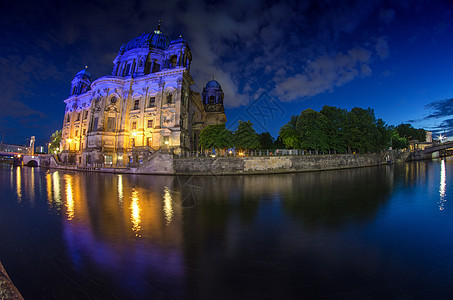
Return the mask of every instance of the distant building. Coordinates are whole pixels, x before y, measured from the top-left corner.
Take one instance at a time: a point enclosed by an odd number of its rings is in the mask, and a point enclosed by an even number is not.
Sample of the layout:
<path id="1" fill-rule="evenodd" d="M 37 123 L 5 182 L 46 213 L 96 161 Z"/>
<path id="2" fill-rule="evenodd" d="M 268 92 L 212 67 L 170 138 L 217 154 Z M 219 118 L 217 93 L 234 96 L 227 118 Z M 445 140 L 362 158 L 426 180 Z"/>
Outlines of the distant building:
<path id="1" fill-rule="evenodd" d="M 15 153 L 24 154 L 28 154 L 29 152 L 29 148 L 26 146 L 14 144 L 9 144 L 1 143 L 0 146 L 0 152 L 5 152 L 14 154 Z"/>
<path id="2" fill-rule="evenodd" d="M 162 148 L 173 149 L 176 153 L 182 150 L 194 151 L 199 149 L 198 141 L 200 132 L 206 125 L 226 123 L 223 103 L 224 95 L 220 84 L 214 80 L 208 82 L 203 90 L 202 97 L 190 88 L 194 83 L 190 71 L 192 56 L 188 43 L 181 37 L 173 40 L 163 34 L 159 25 L 154 32 L 145 33 L 121 46 L 117 56 L 114 60 L 112 74 L 93 80 L 90 73 L 85 69 L 77 73 L 71 84 L 70 97 L 65 100 L 66 106 L 62 132 L 61 157 L 63 162 L 84 164 L 101 163 L 122 166 L 133 160 L 137 152 L 155 150 Z"/>

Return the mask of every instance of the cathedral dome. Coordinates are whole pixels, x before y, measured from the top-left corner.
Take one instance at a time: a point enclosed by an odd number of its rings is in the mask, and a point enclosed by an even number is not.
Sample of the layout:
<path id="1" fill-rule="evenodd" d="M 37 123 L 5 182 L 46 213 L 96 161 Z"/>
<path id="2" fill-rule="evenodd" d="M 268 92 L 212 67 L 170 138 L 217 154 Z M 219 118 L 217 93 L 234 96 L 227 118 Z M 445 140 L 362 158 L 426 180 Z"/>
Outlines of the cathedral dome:
<path id="1" fill-rule="evenodd" d="M 162 31 L 160 31 L 160 23 L 155 31 L 151 33 L 144 33 L 138 37 L 131 40 L 126 44 L 121 46 L 120 51 L 121 54 L 133 49 L 140 48 L 155 48 L 164 50 L 167 49 L 170 43 L 170 39 L 168 36 L 164 35 Z"/>
<path id="2" fill-rule="evenodd" d="M 206 89 L 211 88 L 221 88 L 221 87 L 218 81 L 214 80 L 209 81 L 206 85 Z"/>

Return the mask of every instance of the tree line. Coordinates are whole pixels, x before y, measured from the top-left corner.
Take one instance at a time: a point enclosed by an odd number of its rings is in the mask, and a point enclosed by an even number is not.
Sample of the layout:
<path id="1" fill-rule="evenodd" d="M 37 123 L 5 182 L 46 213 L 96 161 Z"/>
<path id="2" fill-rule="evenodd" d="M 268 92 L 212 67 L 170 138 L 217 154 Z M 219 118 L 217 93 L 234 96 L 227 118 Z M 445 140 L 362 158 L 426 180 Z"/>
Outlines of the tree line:
<path id="1" fill-rule="evenodd" d="M 306 109 L 298 115 L 292 116 L 288 123 L 281 128 L 277 139 L 273 138 L 269 132 L 259 134 L 254 130 L 253 125 L 250 121 L 239 121 L 237 131 L 229 131 L 224 124 L 216 125 L 211 125 L 202 130 L 200 137 L 200 144 L 203 149 L 222 149 L 235 148 L 239 150 L 272 149 L 294 149 L 315 150 L 325 153 L 355 153 L 379 152 L 393 146 L 393 149 L 403 149 L 408 147 L 408 142 L 415 139 L 424 142 L 427 132 L 423 129 L 415 129 L 409 124 L 401 124 L 397 126 L 389 126 L 381 119 L 375 117 L 374 110 L 370 108 L 365 109 L 356 107 L 349 111 L 345 109 L 326 105 L 318 112 L 312 109 Z"/>

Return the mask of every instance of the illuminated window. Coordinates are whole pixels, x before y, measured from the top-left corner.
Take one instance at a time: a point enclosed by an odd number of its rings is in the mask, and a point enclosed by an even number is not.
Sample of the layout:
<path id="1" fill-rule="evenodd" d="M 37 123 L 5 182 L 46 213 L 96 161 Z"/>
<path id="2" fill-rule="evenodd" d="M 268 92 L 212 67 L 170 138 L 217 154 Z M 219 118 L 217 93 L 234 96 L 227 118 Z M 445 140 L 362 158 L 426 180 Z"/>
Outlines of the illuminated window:
<path id="1" fill-rule="evenodd" d="M 150 97 L 149 99 L 149 103 L 148 107 L 151 108 L 151 107 L 155 107 L 155 97 Z"/>
<path id="2" fill-rule="evenodd" d="M 135 120 L 133 123 L 132 121 L 131 129 L 134 130 L 135 130 L 137 126 L 137 122 Z"/>
<path id="3" fill-rule="evenodd" d="M 152 145 L 152 137 L 148 137 L 147 140 L 147 146 L 151 147 Z"/>
<path id="4" fill-rule="evenodd" d="M 167 145 L 169 144 L 169 136 L 164 136 L 163 139 L 164 144 Z"/>
<path id="5" fill-rule="evenodd" d="M 147 124 L 147 128 L 153 128 L 153 120 L 148 120 Z"/>
<path id="6" fill-rule="evenodd" d="M 135 100 L 134 102 L 134 106 L 133 110 L 138 110 L 139 108 L 139 104 L 140 100 Z"/>
<path id="7" fill-rule="evenodd" d="M 111 165 L 113 162 L 113 157 L 110 155 L 105 155 L 104 158 L 104 163 L 107 164 Z"/>

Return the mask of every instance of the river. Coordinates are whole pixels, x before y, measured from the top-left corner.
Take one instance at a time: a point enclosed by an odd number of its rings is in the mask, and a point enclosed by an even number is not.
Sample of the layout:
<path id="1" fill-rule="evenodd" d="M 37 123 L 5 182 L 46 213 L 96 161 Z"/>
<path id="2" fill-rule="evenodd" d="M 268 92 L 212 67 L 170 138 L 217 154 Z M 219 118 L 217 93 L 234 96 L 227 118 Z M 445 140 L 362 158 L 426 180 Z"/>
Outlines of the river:
<path id="1" fill-rule="evenodd" d="M 439 159 L 391 166 L 292 174 L 202 177 L 101 174 L 0 165 L 0 260 L 25 299 L 248 299 L 333 298 L 453 298 L 453 179 L 453 159 Z"/>

